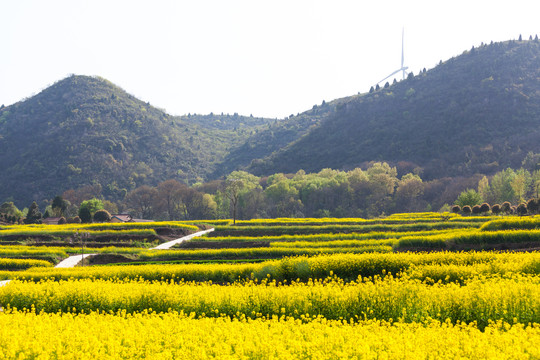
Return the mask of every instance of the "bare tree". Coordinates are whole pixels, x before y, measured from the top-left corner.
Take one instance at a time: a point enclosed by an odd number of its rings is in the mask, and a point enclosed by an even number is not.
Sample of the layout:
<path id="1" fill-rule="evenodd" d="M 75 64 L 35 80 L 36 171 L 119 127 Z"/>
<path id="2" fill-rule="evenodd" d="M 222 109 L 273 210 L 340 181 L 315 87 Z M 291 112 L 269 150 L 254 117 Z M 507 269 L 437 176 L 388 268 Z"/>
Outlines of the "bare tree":
<path id="1" fill-rule="evenodd" d="M 239 198 L 241 192 L 244 187 L 243 181 L 239 179 L 227 179 L 224 185 L 223 192 L 229 200 L 233 210 L 233 224 L 235 224 L 237 213 L 237 207 Z"/>

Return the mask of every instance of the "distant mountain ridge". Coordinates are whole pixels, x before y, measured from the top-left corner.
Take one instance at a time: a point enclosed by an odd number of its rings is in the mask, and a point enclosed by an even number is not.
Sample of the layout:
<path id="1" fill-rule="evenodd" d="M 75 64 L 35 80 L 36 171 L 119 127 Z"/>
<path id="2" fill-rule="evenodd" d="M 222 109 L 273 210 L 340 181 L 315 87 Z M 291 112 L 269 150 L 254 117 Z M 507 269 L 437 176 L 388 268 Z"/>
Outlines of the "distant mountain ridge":
<path id="1" fill-rule="evenodd" d="M 268 175 L 278 172 L 293 173 L 301 169 L 311 173 L 325 168 L 346 169 L 365 166 L 372 161 L 386 161 L 399 169 L 420 171 L 424 179 L 452 176 L 467 176 L 477 173 L 489 174 L 509 166 L 518 168 L 528 151 L 540 152 L 540 42 L 533 40 L 498 43 L 474 48 L 429 70 L 377 90 L 319 104 L 306 112 L 281 120 L 224 114 L 172 116 L 132 96 L 108 81 L 98 77 L 72 76 L 58 82 L 35 96 L 0 110 L 0 201 L 10 198 L 25 205 L 34 200 L 49 199 L 65 190 L 92 184 L 101 186 L 106 197 L 120 200 L 127 191 L 144 184 L 153 185 L 170 178 L 189 183 L 215 179 L 237 169 L 244 169 L 258 175 Z"/>
<path id="2" fill-rule="evenodd" d="M 121 198 L 127 191 L 144 184 L 154 184 L 172 178 L 191 183 L 203 180 L 223 158 L 229 148 L 240 144 L 252 132 L 268 120 L 235 115 L 230 117 L 239 124 L 233 129 L 207 126 L 195 116 L 185 117 L 174 117 L 137 99 L 108 81 L 98 77 L 72 76 L 58 82 L 33 97 L 0 110 L 0 184 L 0 199 L 10 198 L 26 203 L 34 199 L 51 198 L 67 189 L 92 184 L 100 184 L 104 194 L 112 198 Z"/>
<path id="3" fill-rule="evenodd" d="M 371 161 L 405 162 L 423 169 L 425 178 L 491 173 L 509 166 L 518 167 L 528 151 L 540 153 L 540 41 L 532 40 L 498 43 L 474 48 L 437 66 L 433 69 L 373 92 L 341 100 L 335 111 L 330 113 L 309 133 L 261 160 L 254 161 L 245 169 L 259 175 L 280 172 L 293 172 L 301 168 L 308 172 L 318 171 L 324 168 L 351 168 L 364 165 Z"/>

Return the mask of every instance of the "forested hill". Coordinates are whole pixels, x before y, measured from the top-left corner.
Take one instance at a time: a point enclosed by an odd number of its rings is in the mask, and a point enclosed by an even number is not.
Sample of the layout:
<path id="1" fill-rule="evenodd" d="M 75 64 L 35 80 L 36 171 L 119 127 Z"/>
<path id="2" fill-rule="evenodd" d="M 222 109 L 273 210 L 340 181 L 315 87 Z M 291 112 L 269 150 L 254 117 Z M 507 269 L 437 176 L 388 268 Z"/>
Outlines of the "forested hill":
<path id="1" fill-rule="evenodd" d="M 519 168 L 528 151 L 540 154 L 540 41 L 512 41 L 480 46 L 402 81 L 365 93 L 320 104 L 305 112 L 282 120 L 223 114 L 172 116 L 132 96 L 106 80 L 96 77 L 72 76 L 58 82 L 35 96 L 0 110 L 0 201 L 11 199 L 24 205 L 36 200 L 50 199 L 68 189 L 75 189 L 85 185 L 99 185 L 105 198 L 120 200 L 129 191 L 143 184 L 153 185 L 171 178 L 190 184 L 219 177 L 239 168 L 245 169 L 257 175 L 267 175 L 279 172 L 316 172 L 324 168 L 343 169 L 362 167 L 373 161 L 385 161 L 401 169 L 422 171 L 422 178 L 426 180 L 448 176 L 467 176 L 478 173 L 490 174 L 507 167 Z"/>
<path id="2" fill-rule="evenodd" d="M 513 41 L 480 46 L 438 65 L 435 69 L 411 76 L 407 79 L 368 93 L 345 99 L 307 134 L 262 161 L 254 161 L 248 170 L 260 175 L 278 172 L 294 172 L 301 168 L 310 173 L 324 168 L 349 169 L 375 160 L 406 164 L 411 168 L 418 167 L 424 168 L 424 178 L 490 173 L 509 166 L 518 167 L 528 151 L 540 152 L 540 43 L 537 39 L 528 41 Z"/>
<path id="3" fill-rule="evenodd" d="M 0 200 L 9 198 L 22 203 L 54 197 L 67 189 L 98 183 L 107 197 L 119 199 L 127 191 L 144 184 L 156 185 L 160 181 L 172 178 L 191 183 L 204 179 L 223 158 L 230 149 L 238 145 L 270 120 L 238 116 L 208 117 L 201 120 L 200 116 L 173 117 L 137 99 L 111 83 L 101 78 L 82 76 L 72 76 L 58 82 L 35 96 L 0 110 Z M 229 119 L 229 125 L 211 126 L 207 123 L 224 124 Z"/>

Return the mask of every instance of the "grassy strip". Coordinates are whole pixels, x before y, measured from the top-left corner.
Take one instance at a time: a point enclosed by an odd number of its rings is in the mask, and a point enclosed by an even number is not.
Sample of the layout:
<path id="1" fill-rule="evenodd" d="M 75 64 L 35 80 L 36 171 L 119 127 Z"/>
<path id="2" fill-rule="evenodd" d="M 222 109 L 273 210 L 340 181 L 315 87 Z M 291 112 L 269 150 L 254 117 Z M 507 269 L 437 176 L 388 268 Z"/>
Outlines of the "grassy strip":
<path id="1" fill-rule="evenodd" d="M 49 256 L 68 257 L 67 253 L 66 248 L 50 247 L 38 247 L 22 246 L 19 245 L 15 246 L 0 246 L 0 258 L 8 257 L 25 256 L 29 256 L 44 255 Z"/>
<path id="2" fill-rule="evenodd" d="M 441 234 L 457 231 L 453 229 L 445 229 L 441 230 L 420 231 L 400 232 L 380 232 L 358 233 L 328 233 L 314 234 L 292 235 L 268 236 L 244 236 L 236 237 L 232 236 L 222 237 L 212 237 L 204 236 L 193 239 L 193 241 L 200 242 L 218 242 L 222 241 L 233 242 L 254 242 L 258 241 L 267 242 L 295 242 L 299 241 L 306 242 L 321 242 L 343 240 L 362 240 L 385 239 L 393 239 L 402 237 L 415 235 L 422 236 Z M 461 231 L 475 231 L 474 227 L 469 229 L 464 229 Z"/>
<path id="3" fill-rule="evenodd" d="M 390 224 L 416 223 L 420 222 L 422 223 L 443 222 L 450 221 L 455 222 L 480 223 L 499 218 L 495 216 L 471 216 L 463 217 L 457 214 L 449 213 L 406 213 L 404 214 L 394 214 L 385 218 L 372 219 L 354 218 L 286 218 L 264 219 L 240 220 L 236 221 L 236 226 L 312 226 L 335 225 L 361 225 Z"/>
<path id="4" fill-rule="evenodd" d="M 540 229 L 540 216 L 536 216 L 532 217 L 513 217 L 491 221 L 483 225 L 480 229 L 483 231 L 490 231 L 511 230 L 522 229 L 520 230 L 528 229 L 533 230 Z"/>
<path id="5" fill-rule="evenodd" d="M 284 242 L 271 242 L 270 245 L 271 248 L 304 248 L 302 249 L 311 248 L 362 248 L 376 246 L 392 246 L 397 243 L 397 239 L 393 238 L 387 239 L 351 240 L 321 241 L 306 241 Z"/>
<path id="6" fill-rule="evenodd" d="M 256 263 L 260 263 L 269 261 L 273 261 L 270 259 L 231 259 L 217 260 L 212 259 L 208 260 L 179 260 L 157 261 L 136 261 L 124 263 L 120 263 L 97 265 L 92 266 L 101 266 L 105 267 L 114 266 L 134 266 L 151 265 L 186 264 L 235 264 Z"/>
<path id="7" fill-rule="evenodd" d="M 90 230 L 80 231 L 84 229 L 58 229 L 50 228 L 52 229 L 42 228 L 24 228 L 22 229 L 9 229 L 0 231 L 0 238 L 9 236 L 32 237 L 46 236 L 65 237 L 73 236 L 78 230 L 82 233 L 83 232 L 88 234 L 92 237 L 107 236 L 127 236 L 131 235 L 136 236 L 153 236 L 157 235 L 154 229 L 127 229 L 112 231 L 114 230 Z"/>
<path id="8" fill-rule="evenodd" d="M 335 225 L 313 226 L 273 226 L 269 227 L 261 226 L 252 226 L 248 227 L 236 226 L 217 226 L 214 232 L 208 234 L 207 237 L 233 236 L 237 237 L 244 236 L 270 236 L 293 235 L 321 234 L 328 233 L 353 233 L 384 232 L 399 232 L 422 231 L 452 229 L 461 229 L 471 227 L 478 227 L 479 223 L 469 222 L 440 222 L 436 223 L 420 223 L 393 225 L 375 224 L 377 225 Z"/>
<path id="9" fill-rule="evenodd" d="M 0 258 L 0 270 L 7 271 L 20 270 L 24 270 L 35 267 L 52 267 L 52 263 L 44 260 L 30 259 L 12 259 Z"/>
<path id="10" fill-rule="evenodd" d="M 191 220 L 177 221 L 176 223 L 186 224 L 191 225 L 200 225 L 198 224 L 205 225 L 216 226 L 220 225 L 223 226 L 227 225 L 232 224 L 233 220 L 231 219 L 216 219 L 212 220 Z"/>
<path id="11" fill-rule="evenodd" d="M 11 230 L 25 232 L 41 231 L 44 233 L 57 233 L 62 234 L 68 232 L 85 231 L 83 232 L 96 231 L 114 231 L 145 230 L 150 230 L 158 228 L 165 228 L 184 229 L 194 231 L 200 230 L 197 226 L 180 222 L 142 222 L 140 223 L 134 222 L 132 223 L 103 223 L 81 224 L 73 224 L 51 225 L 40 224 L 18 225 L 13 225 L 5 226 L 0 230 L 0 234 Z"/>
<path id="12" fill-rule="evenodd" d="M 184 260 L 220 259 L 255 258 L 280 258 L 288 256 L 310 255 L 311 256 L 321 254 L 344 253 L 384 252 L 392 252 L 392 247 L 380 245 L 378 246 L 371 246 L 352 248 L 347 247 L 343 248 L 334 247 L 334 248 L 327 247 L 311 248 L 234 248 L 216 249 L 194 250 L 173 250 L 151 251 L 141 251 L 139 254 L 139 260 Z"/>
<path id="13" fill-rule="evenodd" d="M 335 275 L 346 280 L 355 280 L 358 276 L 369 277 L 391 273 L 396 274 L 406 273 L 412 269 L 417 272 L 421 267 L 438 265 L 442 266 L 455 265 L 465 269 L 461 275 L 465 277 L 471 274 L 471 267 L 487 264 L 492 272 L 478 271 L 483 274 L 505 274 L 509 272 L 515 272 L 540 275 L 540 253 L 455 252 L 435 252 L 433 253 L 378 253 L 322 255 L 310 257 L 302 256 L 270 261 L 257 264 L 225 264 L 149 265 L 133 267 L 119 266 L 75 268 L 69 269 L 33 269 L 15 274 L 15 278 L 38 281 L 48 279 L 62 280 L 91 278 L 96 279 L 127 279 L 164 280 L 168 281 L 183 279 L 187 281 L 197 281 L 232 282 L 239 279 L 253 279 L 260 280 L 270 278 L 280 281 L 320 279 Z M 13 278 L 14 273 L 0 273 L 0 279 Z"/>
<path id="14" fill-rule="evenodd" d="M 540 242 L 540 230 L 507 230 L 505 231 L 494 231 L 492 232 L 480 231 L 458 232 L 428 236 L 412 236 L 399 238 L 395 249 L 419 248 L 427 248 L 440 249 L 451 248 L 455 245 L 498 244 L 509 243 L 530 243 Z"/>

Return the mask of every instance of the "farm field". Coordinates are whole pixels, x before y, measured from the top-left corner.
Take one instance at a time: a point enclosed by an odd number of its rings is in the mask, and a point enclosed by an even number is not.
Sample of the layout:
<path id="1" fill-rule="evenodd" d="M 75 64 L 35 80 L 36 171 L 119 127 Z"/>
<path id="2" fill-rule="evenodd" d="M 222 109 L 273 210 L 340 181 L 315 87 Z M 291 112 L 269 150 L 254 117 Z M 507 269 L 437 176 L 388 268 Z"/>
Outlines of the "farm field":
<path id="1" fill-rule="evenodd" d="M 539 358 L 538 344 L 540 340 L 540 252 L 540 217 L 459 216 L 454 214 L 419 213 L 394 215 L 381 219 L 276 219 L 228 222 L 156 223 L 129 227 L 94 224 L 83 230 L 88 234 L 84 250 L 97 254 L 86 265 L 67 269 L 53 268 L 58 261 L 82 251 L 77 242 L 82 227 L 75 229 L 66 226 L 0 227 L 0 280 L 11 280 L 10 284 L 0 287 L 0 359 L 27 358 L 209 358 L 382 358 Z M 209 228 L 216 228 L 210 234 L 181 243 L 171 250 L 148 250 L 158 243 L 167 241 L 174 235 Z M 128 232 L 137 230 L 154 235 L 146 240 L 133 232 L 138 241 L 129 240 L 129 234 L 110 234 L 110 241 L 91 241 L 96 238 L 105 239 L 100 232 Z"/>

